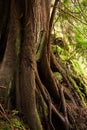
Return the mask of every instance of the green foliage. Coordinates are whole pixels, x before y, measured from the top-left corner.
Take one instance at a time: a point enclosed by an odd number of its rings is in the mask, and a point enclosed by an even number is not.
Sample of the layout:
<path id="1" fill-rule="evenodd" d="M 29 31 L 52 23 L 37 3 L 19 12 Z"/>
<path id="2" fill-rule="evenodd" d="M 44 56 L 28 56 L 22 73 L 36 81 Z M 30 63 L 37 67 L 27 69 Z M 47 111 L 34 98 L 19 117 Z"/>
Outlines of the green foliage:
<path id="1" fill-rule="evenodd" d="M 86 100 L 87 92 L 87 80 L 86 78 L 84 79 L 83 75 L 86 76 L 84 70 L 83 65 L 84 63 L 82 59 L 81 61 L 79 60 L 83 58 L 78 59 L 77 56 L 77 51 L 73 56 L 73 52 L 72 54 L 68 51 L 63 48 L 59 47 L 61 46 L 56 45 L 52 45 L 52 49 L 54 53 L 55 54 L 59 56 L 63 64 L 65 64 L 65 65 L 67 68 L 66 64 L 68 63 L 70 67 L 67 69 L 69 69 L 68 72 L 69 70 L 69 75 L 72 75 L 68 77 L 70 77 L 70 81 L 71 81 L 74 87 L 79 95 L 80 99 L 81 99 L 84 106 L 86 106 L 87 102 Z M 58 80 L 61 82 L 63 79 L 62 75 L 58 72 L 56 72 L 54 73 Z M 75 76 L 75 80 L 74 78 Z"/>
<path id="2" fill-rule="evenodd" d="M 86 40 L 82 38 L 84 37 L 80 36 L 82 35 L 78 36 L 77 35 L 76 40 L 77 44 L 79 44 L 79 47 L 84 47 L 84 50 L 86 48 L 87 50 L 87 38 Z"/>
<path id="3" fill-rule="evenodd" d="M 53 73 L 55 74 L 56 78 L 60 81 L 62 81 L 62 75 L 58 72 Z"/>
<path id="4" fill-rule="evenodd" d="M 25 127 L 22 122 L 20 121 L 19 117 L 17 115 L 18 114 L 18 111 L 14 110 L 12 111 L 12 113 L 10 113 L 8 118 L 8 114 L 6 114 L 7 118 L 3 117 L 3 120 L 2 119 L 0 119 L 0 130 L 12 130 L 13 129 L 13 130 L 26 130 Z M 10 118 L 9 117 L 10 117 Z"/>
<path id="5" fill-rule="evenodd" d="M 3 121 L 0 121 L 0 130 L 11 130 L 10 125 Z"/>
<path id="6" fill-rule="evenodd" d="M 0 121 L 0 130 L 11 130 L 11 129 L 10 125 L 6 122 L 4 121 Z"/>
<path id="7" fill-rule="evenodd" d="M 87 58 L 86 53 L 87 55 L 87 5 L 87 0 L 69 1 L 71 0 L 64 0 L 60 2 L 60 5 L 57 11 L 54 22 L 54 28 L 52 32 L 53 38 L 54 39 L 57 37 L 55 36 L 59 37 L 61 36 L 66 38 L 67 40 L 68 38 L 68 43 L 66 43 L 69 47 L 69 51 L 68 51 L 63 47 L 56 45 L 52 45 L 52 49 L 55 54 L 58 55 L 63 63 L 67 68 L 66 64 L 69 64 L 69 71 L 73 73 L 73 75 L 76 75 L 78 80 L 79 75 L 80 76 L 79 80 L 81 84 L 77 85 L 80 89 L 82 92 L 84 89 L 84 94 L 87 95 L 87 78 L 83 78 L 86 77 L 87 77 Z M 82 76 L 83 74 L 84 76 L 84 77 Z"/>
<path id="8" fill-rule="evenodd" d="M 8 125 L 6 126 L 1 130 L 11 130 L 10 126 Z"/>
<path id="9" fill-rule="evenodd" d="M 87 25 L 84 25 L 80 23 L 79 25 L 79 22 L 77 23 L 76 24 L 78 28 L 75 29 L 75 37 L 76 45 L 77 47 L 87 49 L 87 34 L 86 36 L 87 32 L 87 26 L 86 28 Z"/>
<path id="10" fill-rule="evenodd" d="M 12 126 L 19 129 L 20 130 L 25 130 L 25 129 L 23 125 L 19 120 L 15 118 L 16 119 L 11 119 Z"/>
<path id="11" fill-rule="evenodd" d="M 68 5 L 69 4 L 69 0 L 64 0 L 64 4 Z"/>
<path id="12" fill-rule="evenodd" d="M 80 3 L 85 7 L 87 7 L 87 0 L 84 0 Z"/>
<path id="13" fill-rule="evenodd" d="M 9 123 L 2 121 L 4 122 L 0 123 L 0 130 L 11 130 L 11 128 L 13 128 L 19 130 L 26 130 L 24 126 L 21 122 L 22 121 L 17 120 L 19 119 L 14 118 L 12 119 L 11 120 L 10 124 L 7 124 Z"/>
<path id="14" fill-rule="evenodd" d="M 3 127 L 1 128 L 0 129 L 1 130 L 11 130 L 11 128 L 13 128 L 19 130 L 26 130 L 24 126 L 21 122 L 22 121 L 17 120 L 19 119 L 14 118 L 10 120 L 10 124 L 6 123 L 8 122 L 2 121 L 2 123 L 0 123 L 0 127 Z"/>
<path id="15" fill-rule="evenodd" d="M 79 75 L 83 74 L 83 71 L 80 65 L 76 59 L 72 59 L 74 60 L 71 60 L 72 66 L 74 70 L 74 72 L 78 73 L 76 74 Z"/>
<path id="16" fill-rule="evenodd" d="M 64 62 L 69 59 L 70 55 L 66 49 L 65 51 L 65 49 L 60 47 L 57 45 L 52 45 L 52 49 L 54 53 L 59 55 L 62 61 L 64 61 Z"/>

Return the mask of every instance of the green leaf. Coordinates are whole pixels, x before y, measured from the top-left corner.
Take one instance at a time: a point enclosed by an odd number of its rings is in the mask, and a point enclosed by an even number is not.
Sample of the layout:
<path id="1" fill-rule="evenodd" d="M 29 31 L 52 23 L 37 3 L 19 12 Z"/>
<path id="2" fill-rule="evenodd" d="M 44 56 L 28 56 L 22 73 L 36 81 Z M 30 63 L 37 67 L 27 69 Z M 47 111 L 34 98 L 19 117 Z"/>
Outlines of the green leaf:
<path id="1" fill-rule="evenodd" d="M 23 125 L 19 120 L 15 119 L 11 119 L 11 122 L 13 126 L 19 128 L 21 130 L 21 129 L 24 130 L 25 130 L 25 129 Z"/>
<path id="2" fill-rule="evenodd" d="M 11 122 L 13 125 L 14 126 L 20 128 L 22 126 L 21 122 L 20 122 L 16 119 L 12 119 Z"/>
<path id="3" fill-rule="evenodd" d="M 87 48 L 87 41 L 80 41 L 80 43 L 79 41 L 80 45 L 84 47 L 85 48 Z"/>
<path id="4" fill-rule="evenodd" d="M 68 5 L 69 4 L 69 0 L 64 0 L 64 4 Z"/>
<path id="5" fill-rule="evenodd" d="M 74 59 L 71 61 L 74 71 L 78 74 L 82 74 L 83 72 L 81 67 L 78 61 Z"/>

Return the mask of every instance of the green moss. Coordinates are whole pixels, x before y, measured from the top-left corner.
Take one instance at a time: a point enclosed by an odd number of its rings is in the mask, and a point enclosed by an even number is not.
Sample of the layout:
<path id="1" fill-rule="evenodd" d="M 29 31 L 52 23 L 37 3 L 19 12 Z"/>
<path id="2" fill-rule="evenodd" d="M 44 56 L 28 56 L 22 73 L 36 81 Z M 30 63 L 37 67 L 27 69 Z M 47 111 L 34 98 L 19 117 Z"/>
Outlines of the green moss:
<path id="1" fill-rule="evenodd" d="M 58 72 L 56 72 L 54 73 L 58 80 L 61 81 L 62 81 L 62 75 Z"/>
<path id="2" fill-rule="evenodd" d="M 70 81 L 71 81 L 74 87 L 79 95 L 79 96 L 81 99 L 84 106 L 86 106 L 87 105 L 85 101 L 84 95 L 79 88 L 79 87 L 76 83 L 73 78 L 70 77 Z"/>

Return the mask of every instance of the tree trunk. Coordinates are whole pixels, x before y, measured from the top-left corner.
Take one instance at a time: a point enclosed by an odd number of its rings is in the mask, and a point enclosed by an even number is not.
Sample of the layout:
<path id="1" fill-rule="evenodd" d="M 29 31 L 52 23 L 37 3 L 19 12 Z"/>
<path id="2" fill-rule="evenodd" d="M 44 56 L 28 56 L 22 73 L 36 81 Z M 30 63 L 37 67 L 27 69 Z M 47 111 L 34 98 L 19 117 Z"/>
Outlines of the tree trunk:
<path id="1" fill-rule="evenodd" d="M 57 4 L 58 4 L 59 0 L 55 0 L 54 6 L 52 12 L 50 19 L 50 0 L 34 0 L 36 1 L 28 0 L 11 0 L 7 0 L 5 4 L 2 0 L 0 3 L 0 8 L 3 4 L 6 7 L 3 13 L 7 16 L 1 15 L 0 16 L 2 19 L 3 25 L 0 20 L 0 55 L 1 61 L 0 59 L 1 64 L 0 69 L 0 95 L 3 100 L 1 99 L 1 103 L 6 104 L 5 108 L 7 104 L 7 97 L 9 97 L 13 86 L 14 81 L 14 86 L 16 90 L 16 95 L 11 95 L 16 97 L 15 101 L 16 103 L 16 107 L 23 115 L 30 129 L 31 130 L 78 130 L 77 124 L 78 124 L 77 118 L 79 114 L 77 111 L 82 110 L 83 108 L 82 104 L 77 92 L 75 91 L 74 86 L 70 77 L 66 73 L 66 69 L 61 63 L 61 62 L 56 60 L 56 58 L 51 50 L 50 42 L 50 38 L 52 27 L 54 17 Z M 63 80 L 66 85 L 62 84 L 53 73 L 56 71 L 60 72 L 63 78 Z M 3 10 L 1 7 L 0 9 L 2 12 Z M 10 10 L 8 9 L 10 6 Z M 7 34 L 4 33 L 7 32 Z M 5 35 L 5 41 L 4 37 Z M 8 19 L 9 16 L 9 21 Z"/>
<path id="2" fill-rule="evenodd" d="M 24 23 L 23 42 L 21 48 L 21 58 L 20 65 L 21 63 L 20 77 L 21 93 L 21 103 L 22 111 L 25 115 L 29 124 L 31 130 L 42 130 L 42 126 L 40 121 L 36 106 L 36 102 L 35 89 L 36 89 L 35 78 L 36 62 L 34 61 L 36 61 L 35 48 L 35 35 L 34 37 L 35 31 L 35 22 L 33 8 L 34 10 L 34 2 L 32 7 L 32 2 L 30 1 L 29 3 L 28 0 L 26 4 L 25 2 L 25 11 L 26 11 L 24 15 Z M 29 11 L 29 15 L 28 13 Z"/>

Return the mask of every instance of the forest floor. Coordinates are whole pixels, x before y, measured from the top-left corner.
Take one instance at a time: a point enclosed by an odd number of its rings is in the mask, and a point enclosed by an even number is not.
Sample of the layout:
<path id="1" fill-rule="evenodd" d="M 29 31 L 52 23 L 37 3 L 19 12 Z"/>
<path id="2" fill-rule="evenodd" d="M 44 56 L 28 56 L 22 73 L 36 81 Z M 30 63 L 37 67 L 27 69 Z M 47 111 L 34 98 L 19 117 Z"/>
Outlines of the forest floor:
<path id="1" fill-rule="evenodd" d="M 23 122 L 23 117 L 20 117 L 18 111 L 14 110 L 12 111 L 4 110 L 2 106 L 1 105 L 0 103 L 0 130 L 29 130 L 27 125 L 24 123 Z M 70 119 L 73 124 L 71 130 L 87 130 L 87 108 L 79 108 L 81 107 L 76 108 L 73 104 L 70 104 L 68 108 L 69 108 L 70 113 L 72 113 L 72 119 Z"/>
<path id="2" fill-rule="evenodd" d="M 23 119 L 20 115 L 19 117 L 19 112 L 15 110 L 10 111 L 12 110 L 8 111 L 10 110 L 4 110 L 4 109 L 0 103 L 0 130 L 28 130 L 27 125 L 26 125 L 23 123 Z M 26 128 L 24 127 L 26 126 Z"/>
<path id="3" fill-rule="evenodd" d="M 85 108 L 80 108 L 82 107 L 75 108 L 72 103 L 70 108 L 71 110 L 70 111 L 72 114 L 74 118 L 72 118 L 73 122 L 74 122 L 72 126 L 73 128 L 71 129 L 76 130 L 87 130 L 87 107 Z"/>

